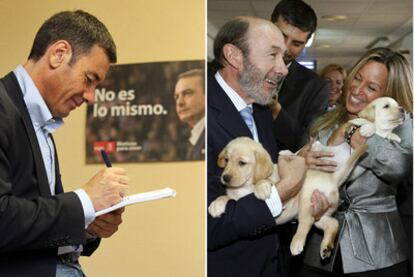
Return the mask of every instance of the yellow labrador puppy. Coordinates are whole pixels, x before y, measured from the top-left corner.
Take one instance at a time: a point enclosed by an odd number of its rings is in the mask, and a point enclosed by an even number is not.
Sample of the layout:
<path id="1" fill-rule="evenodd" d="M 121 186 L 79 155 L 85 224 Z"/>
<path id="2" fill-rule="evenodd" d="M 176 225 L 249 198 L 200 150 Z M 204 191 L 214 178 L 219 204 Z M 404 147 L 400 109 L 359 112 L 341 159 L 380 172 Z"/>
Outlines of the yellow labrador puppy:
<path id="1" fill-rule="evenodd" d="M 393 98 L 387 97 L 381 97 L 374 100 L 362 110 L 358 114 L 359 118 L 352 119 L 348 122 L 360 126 L 360 135 L 367 138 L 375 134 L 392 141 L 399 143 L 401 142 L 401 138 L 392 132 L 397 126 L 402 124 L 404 120 L 404 111 Z M 312 150 L 317 151 L 326 151 L 334 153 L 334 157 L 327 157 L 323 159 L 333 160 L 339 165 L 343 163 L 343 161 L 347 159 L 353 150 L 346 142 L 338 145 L 330 146 L 323 145 L 316 141 L 312 146 Z M 367 170 L 357 165 L 348 179 L 350 181 L 354 180 L 364 173 Z M 331 141 L 335 141 L 338 136 L 343 136 L 343 134 L 336 132 L 330 140 Z"/>
<path id="2" fill-rule="evenodd" d="M 286 183 L 292 183 L 296 184 L 302 181 L 306 168 L 305 162 L 303 158 L 299 156 L 280 156 L 278 162 L 281 168 L 279 170 L 277 164 L 273 164 L 270 156 L 261 144 L 247 137 L 239 137 L 229 142 L 219 155 L 217 163 L 219 167 L 224 168 L 221 177 L 221 181 L 226 187 L 226 195 L 220 196 L 211 203 L 208 208 L 209 214 L 213 217 L 219 217 L 225 212 L 226 204 L 230 199 L 237 200 L 253 192 L 257 198 L 264 200 L 270 197 L 272 185 L 279 181 L 279 175 L 283 177 Z"/>
<path id="3" fill-rule="evenodd" d="M 334 173 L 330 173 L 312 169 L 307 170 L 303 186 L 297 195 L 289 200 L 285 205 L 284 211 L 275 221 L 280 224 L 290 221 L 294 218 L 298 218 L 298 228 L 291 242 L 290 247 L 292 255 L 298 255 L 303 251 L 307 236 L 313 224 L 324 232 L 324 236 L 320 248 L 320 255 L 322 259 L 330 257 L 338 231 L 339 223 L 332 215 L 337 208 L 339 199 L 339 189 L 352 171 L 359 158 L 364 154 L 368 146 L 365 143 L 357 148 L 341 167 L 337 169 Z M 317 220 L 312 215 L 311 200 L 311 196 L 314 190 L 318 190 L 326 196 L 331 205 L 325 213 Z"/>
<path id="4" fill-rule="evenodd" d="M 396 141 L 397 143 L 401 142 L 401 138 L 397 135 L 393 133 L 394 128 L 403 123 L 404 117 L 404 111 L 402 107 L 393 98 L 387 97 L 381 97 L 374 100 L 368 105 L 358 114 L 359 118 L 354 119 L 349 122 L 361 126 L 360 134 L 365 137 L 370 137 L 375 133 L 380 136 L 387 139 Z"/>
<path id="5" fill-rule="evenodd" d="M 217 163 L 219 167 L 224 168 L 221 177 L 221 181 L 226 187 L 226 191 L 227 195 L 220 196 L 209 205 L 208 210 L 212 217 L 219 217 L 224 213 L 227 202 L 231 199 L 236 200 L 253 192 L 258 199 L 265 199 L 269 197 L 271 192 L 271 180 L 269 179 L 273 172 L 273 164 L 270 156 L 261 144 L 247 137 L 240 137 L 229 142 L 219 155 Z"/>
<path id="6" fill-rule="evenodd" d="M 298 194 L 285 203 L 284 209 L 281 215 L 276 218 L 276 224 L 283 224 L 295 218 L 299 219 L 298 229 L 291 243 L 290 249 L 293 255 L 299 255 L 303 250 L 308 232 L 313 224 L 324 231 L 324 238 L 321 245 L 321 257 L 326 258 L 330 256 L 338 230 L 338 223 L 336 219 L 331 216 L 337 207 L 339 195 L 338 189 L 352 170 L 359 157 L 366 151 L 367 145 L 363 145 L 356 149 L 350 158 L 346 161 L 344 165 L 334 173 L 328 173 L 315 170 L 307 170 L 302 188 Z M 265 149 L 258 143 L 249 138 L 237 138 L 229 143 L 220 154 L 218 160 L 218 165 L 224 168 L 221 178 L 222 183 L 228 186 L 226 190 L 227 194 L 219 197 L 211 203 L 208 209 L 211 216 L 218 217 L 225 211 L 225 206 L 230 199 L 236 200 L 250 193 L 254 193 L 259 199 L 267 199 L 270 195 L 271 189 L 271 185 L 276 183 L 280 180 L 277 165 L 273 165 L 269 155 Z M 320 191 L 328 198 L 329 202 L 333 204 L 317 222 L 311 213 L 311 195 L 316 188 Z M 279 159 L 283 159 L 284 155 L 280 155 Z"/>

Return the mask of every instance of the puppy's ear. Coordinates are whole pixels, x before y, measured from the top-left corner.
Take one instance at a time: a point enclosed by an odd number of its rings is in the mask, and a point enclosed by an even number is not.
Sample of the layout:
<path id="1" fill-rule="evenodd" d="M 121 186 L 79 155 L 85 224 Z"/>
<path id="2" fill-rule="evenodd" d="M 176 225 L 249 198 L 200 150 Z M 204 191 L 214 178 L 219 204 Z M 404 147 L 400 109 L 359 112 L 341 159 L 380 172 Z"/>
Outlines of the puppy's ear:
<path id="1" fill-rule="evenodd" d="M 226 148 L 222 150 L 218 157 L 217 163 L 218 167 L 223 168 L 226 166 L 225 158 L 226 152 Z"/>
<path id="2" fill-rule="evenodd" d="M 372 103 L 367 106 L 361 111 L 358 114 L 359 117 L 362 118 L 369 120 L 367 121 L 375 122 L 375 107 L 374 103 Z"/>
<path id="3" fill-rule="evenodd" d="M 259 181 L 267 178 L 272 174 L 273 168 L 273 164 L 270 156 L 266 150 L 262 147 L 255 149 L 255 154 L 256 162 L 255 166 L 253 179 L 253 183 L 257 183 Z"/>

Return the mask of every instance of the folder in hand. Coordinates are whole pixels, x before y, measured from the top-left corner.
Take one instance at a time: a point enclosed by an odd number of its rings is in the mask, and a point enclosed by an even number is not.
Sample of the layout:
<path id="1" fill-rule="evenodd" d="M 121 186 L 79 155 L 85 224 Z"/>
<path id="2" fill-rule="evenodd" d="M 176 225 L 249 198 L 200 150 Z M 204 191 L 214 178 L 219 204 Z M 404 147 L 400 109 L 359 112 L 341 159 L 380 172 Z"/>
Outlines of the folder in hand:
<path id="1" fill-rule="evenodd" d="M 125 206 L 143 202 L 152 201 L 162 199 L 164 198 L 175 197 L 176 193 L 177 192 L 173 189 L 169 188 L 165 188 L 163 189 L 157 190 L 141 193 L 130 195 L 123 198 L 119 203 L 114 205 L 110 207 L 99 211 L 95 213 L 96 218 L 97 217 L 110 212 Z"/>

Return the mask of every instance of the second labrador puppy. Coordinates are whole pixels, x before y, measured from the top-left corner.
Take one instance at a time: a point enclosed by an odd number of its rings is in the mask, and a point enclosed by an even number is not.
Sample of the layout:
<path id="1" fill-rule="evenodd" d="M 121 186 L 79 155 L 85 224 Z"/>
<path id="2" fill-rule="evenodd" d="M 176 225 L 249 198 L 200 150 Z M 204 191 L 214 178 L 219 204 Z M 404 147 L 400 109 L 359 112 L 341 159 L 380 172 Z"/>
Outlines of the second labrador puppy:
<path id="1" fill-rule="evenodd" d="M 375 134 L 396 143 L 401 143 L 401 138 L 392 132 L 396 127 L 404 123 L 404 110 L 393 98 L 387 97 L 381 97 L 374 100 L 358 113 L 359 117 L 349 121 L 349 123 L 360 126 L 360 135 L 367 138 Z M 325 151 L 335 153 L 335 157 L 327 157 L 323 159 L 332 160 L 340 164 L 347 158 L 353 150 L 347 142 L 337 145 L 323 145 L 317 142 L 312 145 L 312 150 L 317 151 Z M 355 180 L 364 173 L 366 169 L 357 165 L 348 179 L 350 181 Z M 337 137 L 344 134 L 334 133 L 330 139 L 330 140 L 335 141 Z"/>
<path id="2" fill-rule="evenodd" d="M 397 103 L 397 101 L 390 97 L 380 97 L 373 101 L 368 105 L 358 114 L 359 118 L 354 119 L 349 122 L 361 126 L 361 135 L 365 137 L 370 137 L 375 133 L 380 136 L 390 140 L 393 140 L 397 142 L 401 142 L 401 138 L 397 134 L 392 133 L 395 128 L 403 123 L 404 119 L 404 111 L 402 107 Z"/>
<path id="3" fill-rule="evenodd" d="M 350 157 L 346 160 L 344 164 L 333 173 L 324 172 L 312 169 L 307 170 L 303 186 L 299 193 L 285 204 L 285 208 L 281 215 L 275 221 L 280 224 L 290 221 L 294 218 L 298 218 L 298 228 L 291 242 L 290 247 L 292 255 L 298 255 L 303 251 L 307 236 L 313 224 L 324 232 L 324 236 L 320 248 L 320 255 L 322 259 L 330 257 L 333 249 L 335 240 L 338 232 L 339 224 L 337 220 L 332 215 L 337 209 L 339 198 L 339 189 L 352 171 L 358 160 L 365 152 L 368 146 L 364 144 L 356 148 Z M 314 190 L 318 190 L 327 197 L 331 206 L 317 221 L 312 215 L 311 200 L 311 196 Z"/>
<path id="4" fill-rule="evenodd" d="M 336 236 L 338 231 L 338 221 L 331 216 L 337 208 L 339 196 L 338 189 L 346 179 L 360 157 L 367 150 L 367 145 L 365 144 L 357 148 L 343 166 L 334 173 L 329 173 L 308 169 L 306 173 L 303 186 L 298 194 L 286 202 L 282 214 L 276 218 L 276 223 L 281 224 L 285 223 L 295 218 L 299 218 L 299 225 L 296 233 L 292 240 L 290 248 L 293 255 L 297 255 L 301 253 L 305 244 L 307 235 L 310 229 L 313 224 L 324 231 L 324 238 L 321 244 L 321 250 L 320 254 L 322 258 L 328 258 L 331 254 Z M 225 212 L 225 206 L 230 199 L 236 200 L 252 192 L 260 199 L 265 199 L 270 196 L 271 186 L 279 181 L 278 165 L 273 165 L 269 155 L 265 149 L 258 143 L 249 138 L 237 138 L 229 143 L 219 155 L 218 165 L 224 168 L 221 178 L 223 184 L 227 186 L 227 194 L 219 197 L 211 203 L 208 209 L 211 216 L 218 217 Z M 317 222 L 311 213 L 311 196 L 315 188 L 325 194 L 329 201 L 333 206 L 329 208 L 321 218 Z"/>

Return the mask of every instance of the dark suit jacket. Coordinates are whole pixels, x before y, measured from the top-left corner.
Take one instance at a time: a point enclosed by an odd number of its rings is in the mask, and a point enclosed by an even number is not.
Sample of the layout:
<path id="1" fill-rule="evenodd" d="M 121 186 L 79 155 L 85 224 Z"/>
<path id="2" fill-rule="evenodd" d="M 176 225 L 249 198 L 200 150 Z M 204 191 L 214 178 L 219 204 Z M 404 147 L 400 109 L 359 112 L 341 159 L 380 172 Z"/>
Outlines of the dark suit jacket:
<path id="1" fill-rule="evenodd" d="M 204 128 L 197 141 L 195 145 L 190 145 L 190 147 L 186 155 L 186 160 L 205 160 L 205 128 Z"/>
<path id="2" fill-rule="evenodd" d="M 236 201 L 231 200 L 227 203 L 225 214 L 215 219 L 208 215 L 208 276 L 212 277 L 269 276 L 278 276 L 278 250 L 279 242 L 275 227 L 275 222 L 265 202 L 257 198 L 252 194 Z M 208 205 L 219 196 L 225 194 L 225 189 L 221 184 L 219 178 L 222 170 L 216 166 L 217 156 L 229 141 L 240 136 L 252 136 L 248 128 L 229 98 L 218 84 L 213 76 L 208 79 L 207 96 L 208 102 L 207 125 L 208 134 L 207 138 L 208 199 Z M 253 112 L 258 131 L 259 139 L 272 156 L 275 162 L 278 153 L 272 131 L 272 119 L 270 111 L 267 107 L 254 105 Z"/>
<path id="3" fill-rule="evenodd" d="M 308 133 L 310 125 L 313 121 L 326 111 L 328 104 L 328 88 L 327 83 L 314 72 L 301 65 L 294 60 L 289 68 L 289 72 L 285 79 L 279 92 L 279 99 L 282 109 L 278 116 L 274 122 L 274 126 L 275 136 L 280 150 L 288 149 L 295 152 L 307 143 L 309 135 Z"/>
<path id="4" fill-rule="evenodd" d="M 0 81 L 0 276 L 55 276 L 57 257 L 57 250 L 59 246 L 84 244 L 86 242 L 83 211 L 80 201 L 75 193 L 63 193 L 62 185 L 57 161 L 56 180 L 56 196 L 51 196 L 49 185 L 40 150 L 29 114 L 23 99 L 21 90 L 14 74 L 10 73 Z M 87 249 L 90 255 L 93 249 Z"/>

